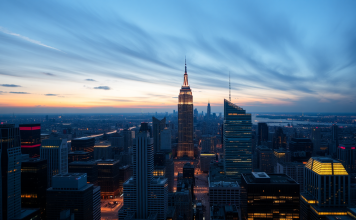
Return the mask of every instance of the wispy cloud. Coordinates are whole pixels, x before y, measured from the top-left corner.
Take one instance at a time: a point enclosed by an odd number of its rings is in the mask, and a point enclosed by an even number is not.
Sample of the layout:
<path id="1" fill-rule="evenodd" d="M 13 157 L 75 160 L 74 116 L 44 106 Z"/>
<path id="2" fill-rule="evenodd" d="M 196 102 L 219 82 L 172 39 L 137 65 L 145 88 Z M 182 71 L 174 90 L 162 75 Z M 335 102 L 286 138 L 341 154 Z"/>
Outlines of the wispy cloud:
<path id="1" fill-rule="evenodd" d="M 44 75 L 51 76 L 57 76 L 54 74 L 46 72 L 43 72 Z"/>
<path id="2" fill-rule="evenodd" d="M 0 95 L 4 93 L 6 92 L 0 91 Z"/>
<path id="3" fill-rule="evenodd" d="M 22 92 L 11 92 L 13 91 L 9 92 L 9 93 L 16 94 L 30 94 L 32 93 Z"/>
<path id="4" fill-rule="evenodd" d="M 39 41 L 34 40 L 29 38 L 16 33 L 11 32 L 0 26 L 0 31 L 6 34 L 18 37 L 24 40 L 32 43 L 35 44 L 45 47 L 59 51 L 62 51 L 58 49 L 44 44 Z"/>
<path id="5" fill-rule="evenodd" d="M 45 96 L 57 96 L 57 94 L 45 94 Z"/>
<path id="6" fill-rule="evenodd" d="M 84 79 L 87 81 L 95 81 L 97 80 L 91 79 Z"/>
<path id="7" fill-rule="evenodd" d="M 94 89 L 106 90 L 110 90 L 110 87 L 106 86 L 100 86 L 98 87 L 94 87 Z"/>
<path id="8" fill-rule="evenodd" d="M 20 85 L 10 84 L 0 84 L 0 86 L 7 87 L 22 87 Z"/>

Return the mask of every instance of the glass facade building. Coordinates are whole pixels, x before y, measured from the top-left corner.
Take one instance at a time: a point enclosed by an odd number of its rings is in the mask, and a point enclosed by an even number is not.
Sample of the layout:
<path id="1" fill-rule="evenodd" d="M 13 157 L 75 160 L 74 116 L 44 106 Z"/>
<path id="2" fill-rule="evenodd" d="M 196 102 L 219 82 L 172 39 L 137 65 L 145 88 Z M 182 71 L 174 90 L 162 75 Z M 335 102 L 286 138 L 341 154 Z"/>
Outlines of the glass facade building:
<path id="1" fill-rule="evenodd" d="M 252 171 L 252 151 L 251 153 L 252 145 L 251 141 L 252 133 L 251 114 L 246 114 L 246 111 L 240 107 L 225 99 L 224 102 L 224 123 L 223 127 L 224 135 L 224 166 L 225 172 L 229 177 L 238 181 L 239 183 L 241 180 L 241 173 L 248 173 Z"/>

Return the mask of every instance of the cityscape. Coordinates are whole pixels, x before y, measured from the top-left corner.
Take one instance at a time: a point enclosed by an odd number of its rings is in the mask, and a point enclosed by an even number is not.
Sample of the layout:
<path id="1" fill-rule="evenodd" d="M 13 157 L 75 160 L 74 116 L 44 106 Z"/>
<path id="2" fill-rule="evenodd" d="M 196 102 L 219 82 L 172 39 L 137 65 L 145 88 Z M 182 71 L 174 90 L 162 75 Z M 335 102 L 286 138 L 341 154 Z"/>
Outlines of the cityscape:
<path id="1" fill-rule="evenodd" d="M 311 10 L 304 11 L 306 2 L 208 2 L 144 2 L 138 8 L 133 2 L 60 1 L 16 1 L 0 4 L 0 173 L 0 220 L 273 220 L 347 220 L 356 219 L 356 135 L 355 48 L 356 2 L 347 1 L 342 6 L 329 1 L 309 4 Z M 179 20 L 177 13 L 181 9 L 193 18 Z M 295 30 L 288 26 L 293 20 L 295 29 L 302 24 L 304 29 Z M 321 33 L 336 36 L 312 39 Z M 241 31 L 241 35 L 228 28 L 236 25 Z M 197 37 L 198 43 L 191 43 L 191 37 Z M 16 21 L 9 19 L 15 14 L 19 15 Z M 335 58 L 328 55 L 333 50 Z M 217 30 L 225 30 L 216 36 Z M 182 35 L 177 34 L 180 26 Z"/>

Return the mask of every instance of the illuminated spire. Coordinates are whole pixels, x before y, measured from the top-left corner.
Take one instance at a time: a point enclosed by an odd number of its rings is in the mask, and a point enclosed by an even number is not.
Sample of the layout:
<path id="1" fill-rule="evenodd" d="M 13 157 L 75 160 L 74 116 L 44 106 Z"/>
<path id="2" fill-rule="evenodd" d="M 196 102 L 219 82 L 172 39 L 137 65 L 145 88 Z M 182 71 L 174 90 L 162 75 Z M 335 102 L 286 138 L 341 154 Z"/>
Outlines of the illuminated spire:
<path id="1" fill-rule="evenodd" d="M 183 86 L 189 86 L 188 81 L 187 69 L 186 62 L 186 58 L 185 61 L 185 68 L 184 81 Z"/>

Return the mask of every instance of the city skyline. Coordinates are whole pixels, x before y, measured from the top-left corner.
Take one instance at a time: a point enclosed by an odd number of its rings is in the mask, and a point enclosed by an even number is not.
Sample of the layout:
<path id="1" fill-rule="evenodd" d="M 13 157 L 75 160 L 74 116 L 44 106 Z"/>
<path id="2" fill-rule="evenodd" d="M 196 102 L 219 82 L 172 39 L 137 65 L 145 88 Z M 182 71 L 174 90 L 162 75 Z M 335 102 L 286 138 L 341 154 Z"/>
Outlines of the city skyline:
<path id="1" fill-rule="evenodd" d="M 40 2 L 34 3 L 14 1 L 0 3 L 0 51 L 0 114 L 25 113 L 108 113 L 172 112 L 177 109 L 177 94 L 182 82 L 184 56 L 187 56 L 187 64 L 190 74 L 190 85 L 194 94 L 194 107 L 205 112 L 209 99 L 213 112 L 223 112 L 223 100 L 228 97 L 228 76 L 231 72 L 232 101 L 250 112 L 356 112 L 355 91 L 352 85 L 356 83 L 355 46 L 356 35 L 354 28 L 356 17 L 352 10 L 356 5 L 355 1 L 346 1 L 342 5 L 332 2 L 280 2 L 211 2 L 207 4 L 186 1 L 174 2 L 141 2 L 139 6 L 131 2 L 108 1 L 103 4 L 95 1 L 89 2 Z"/>

